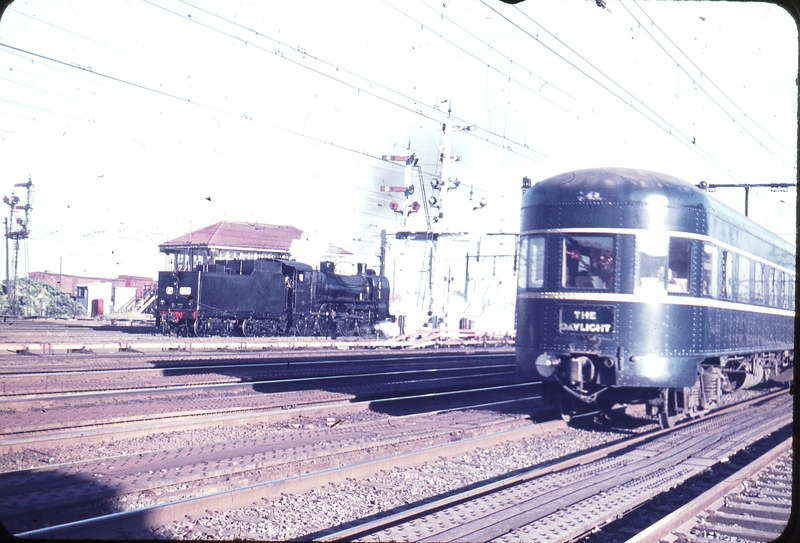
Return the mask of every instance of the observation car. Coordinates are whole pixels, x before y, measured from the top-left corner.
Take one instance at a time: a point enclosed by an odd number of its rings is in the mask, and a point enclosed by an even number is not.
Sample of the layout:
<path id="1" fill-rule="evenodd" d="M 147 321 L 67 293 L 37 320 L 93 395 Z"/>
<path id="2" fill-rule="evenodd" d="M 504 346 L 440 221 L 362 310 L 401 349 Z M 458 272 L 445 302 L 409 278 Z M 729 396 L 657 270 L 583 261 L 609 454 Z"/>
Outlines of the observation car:
<path id="1" fill-rule="evenodd" d="M 609 412 L 617 404 L 645 403 L 647 412 L 667 428 L 684 416 L 698 416 L 717 405 L 722 393 L 768 380 L 792 380 L 795 306 L 795 246 L 707 195 L 702 189 L 674 177 L 643 170 L 603 168 L 564 173 L 537 183 L 524 194 L 521 213 L 517 302 L 516 365 L 523 378 L 543 381 L 546 396 L 555 401 L 565 419 L 591 411 Z"/>

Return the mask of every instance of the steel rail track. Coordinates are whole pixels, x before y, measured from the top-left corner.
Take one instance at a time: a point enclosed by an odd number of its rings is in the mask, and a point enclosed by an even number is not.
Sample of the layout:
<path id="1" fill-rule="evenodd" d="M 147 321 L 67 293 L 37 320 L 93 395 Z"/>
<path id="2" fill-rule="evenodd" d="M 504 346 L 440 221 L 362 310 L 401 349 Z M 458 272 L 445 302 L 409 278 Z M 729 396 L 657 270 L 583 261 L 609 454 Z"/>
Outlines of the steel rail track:
<path id="1" fill-rule="evenodd" d="M 46 364 L 32 364 L 31 360 L 38 362 L 42 357 L 13 357 L 13 361 L 25 360 L 24 364 L 3 365 L 0 359 L 0 377 L 13 377 L 53 375 L 67 375 L 84 372 L 111 373 L 148 371 L 157 372 L 238 368 L 281 367 L 289 365 L 297 367 L 339 365 L 346 361 L 352 364 L 362 364 L 370 362 L 386 365 L 394 363 L 410 364 L 422 362 L 431 355 L 426 351 L 411 351 L 400 354 L 396 351 L 380 350 L 360 352 L 341 351 L 337 352 L 326 351 L 315 353 L 288 350 L 284 351 L 261 351 L 213 352 L 194 354 L 169 353 L 173 356 L 129 355 L 122 357 L 116 354 L 88 357 L 49 357 L 44 359 Z M 477 351 L 469 349 L 455 352 L 436 352 L 436 363 L 457 362 L 464 359 L 507 359 L 513 364 L 514 352 L 509 349 L 490 349 Z M 174 365 L 193 362 L 197 365 Z M 237 363 L 220 363 L 231 359 Z M 64 361 L 64 365 L 54 366 L 59 361 Z M 134 365 L 120 367 L 123 362 Z M 242 363 L 243 358 L 249 362 Z"/>
<path id="2" fill-rule="evenodd" d="M 312 534 L 313 538 L 328 541 L 349 541 L 372 537 L 376 540 L 485 541 L 499 538 L 510 531 L 539 522 L 538 533 L 542 540 L 547 541 L 542 532 L 550 531 L 554 541 L 564 542 L 577 539 L 615 517 L 622 515 L 623 511 L 611 512 L 609 507 L 600 507 L 588 524 L 571 526 L 560 524 L 556 512 L 569 507 L 573 503 L 591 498 L 598 491 L 579 488 L 573 483 L 561 482 L 568 485 L 560 492 L 552 492 L 535 507 L 523 502 L 516 506 L 507 506 L 508 510 L 500 519 L 480 518 L 470 522 L 464 519 L 473 513 L 455 510 L 460 506 L 528 484 L 533 484 L 551 474 L 568 473 L 571 469 L 613 459 L 613 455 L 688 429 L 715 419 L 719 419 L 742 409 L 783 396 L 786 392 L 777 392 L 757 398 L 720 408 L 701 419 L 688 422 L 671 429 L 658 430 L 626 438 L 612 445 L 561 461 L 556 461 L 478 488 L 471 488 L 466 492 L 452 495 L 383 517 L 332 532 Z M 604 477 L 608 492 L 622 484 L 620 466 L 614 466 Z M 646 500 L 677 482 L 669 482 L 675 474 L 669 473 L 656 482 L 655 490 L 645 494 Z M 657 455 L 638 453 L 644 464 L 644 469 L 654 472 L 660 467 L 651 462 Z M 712 462 L 699 459 L 680 477 L 687 478 L 686 473 L 704 470 Z M 524 540 L 533 534 L 512 534 L 509 540 Z M 663 468 L 667 468 L 673 460 L 662 460 Z M 637 507 L 639 503 L 627 503 L 629 509 Z M 405 526 L 404 531 L 392 531 L 397 526 Z M 432 527 L 449 525 L 448 529 L 436 529 Z M 527 493 L 546 492 L 540 488 Z M 676 444 L 673 450 L 679 450 L 683 445 Z M 731 451 L 725 450 L 720 453 L 724 457 Z M 430 528 L 433 532 L 426 532 L 423 528 Z M 548 485 L 542 481 L 539 487 Z M 509 497 L 506 502 L 515 503 Z"/>
<path id="3" fill-rule="evenodd" d="M 346 379 L 388 377 L 393 377 L 417 374 L 451 373 L 478 370 L 493 369 L 514 368 L 513 364 L 503 365 L 494 365 L 446 368 L 414 369 L 364 373 L 327 375 L 278 379 L 249 379 L 244 376 L 233 376 L 213 382 L 206 382 L 199 384 L 145 385 L 139 386 L 121 385 L 116 388 L 107 388 L 99 390 L 70 390 L 54 392 L 19 394 L 5 392 L 5 383 L 3 394 L 0 398 L 0 404 L 7 404 L 17 402 L 36 400 L 50 400 L 74 397 L 88 397 L 98 395 L 138 393 L 153 391 L 181 391 L 197 389 L 209 390 L 226 387 L 249 387 L 268 384 L 272 385 L 310 382 L 317 381 L 333 381 Z M 498 373 L 514 373 L 513 371 L 497 372 Z M 469 374 L 458 378 L 470 378 Z"/>
<path id="4" fill-rule="evenodd" d="M 516 383 L 512 384 L 391 397 L 369 399 L 359 401 L 351 399 L 343 402 L 337 396 L 331 402 L 321 402 L 288 408 L 284 405 L 276 405 L 270 410 L 244 407 L 240 409 L 199 413 L 182 413 L 171 415 L 160 415 L 150 419 L 132 418 L 101 423 L 91 422 L 70 427 L 36 429 L 34 436 L 32 431 L 6 431 L 5 435 L 0 435 L 0 453 L 6 453 L 25 448 L 97 443 L 113 438 L 117 440 L 141 436 L 156 432 L 230 424 L 239 426 L 261 422 L 269 423 L 290 420 L 299 416 L 322 416 L 331 412 L 352 413 L 369 411 L 373 405 L 404 401 L 425 400 L 463 395 L 524 389 L 539 386 L 539 383 Z M 481 406 L 500 405 L 504 402 L 483 402 Z M 132 428 L 119 427 L 132 423 L 140 423 Z M 455 409 L 465 409 L 469 407 L 456 407 Z M 436 410 L 442 412 L 453 409 Z M 524 399 L 533 399 L 525 395 Z"/>
<path id="5" fill-rule="evenodd" d="M 491 422 L 478 432 L 471 430 L 465 434 L 460 433 L 454 440 L 450 426 L 435 431 L 442 435 L 437 444 L 426 446 L 410 446 L 399 452 L 395 450 L 384 451 L 374 457 L 376 451 L 380 453 L 380 444 L 370 443 L 364 450 L 370 452 L 367 459 L 258 483 L 134 510 L 126 511 L 15 534 L 21 538 L 80 537 L 120 537 L 141 536 L 141 529 L 155 528 L 186 515 L 197 515 L 211 509 L 228 509 L 265 499 L 274 499 L 287 492 L 299 493 L 324 484 L 342 482 L 348 478 L 387 469 L 412 466 L 427 461 L 433 456 L 454 455 L 480 447 L 490 446 L 499 442 L 537 435 L 567 426 L 562 420 L 532 426 L 529 421 L 517 418 L 509 420 Z M 469 405 L 462 407 L 394 417 L 395 421 L 407 421 L 456 410 L 477 409 L 540 398 L 534 396 L 520 399 Z"/>
<path id="6" fill-rule="evenodd" d="M 403 339 L 378 340 L 346 338 L 334 339 L 304 337 L 250 338 L 201 337 L 182 340 L 146 339 L 141 336 L 132 342 L 129 338 L 118 338 L 105 342 L 98 342 L 93 335 L 88 341 L 69 338 L 60 343 L 33 341 L 35 342 L 15 341 L 0 343 L 0 351 L 20 355 L 36 354 L 49 355 L 57 353 L 68 354 L 75 353 L 149 351 L 179 351 L 192 352 L 208 350 L 234 350 L 271 349 L 275 350 L 314 349 L 368 350 L 381 349 L 420 349 L 439 346 L 465 348 L 506 348 L 513 346 L 514 340 L 507 334 L 502 335 L 486 332 L 481 335 L 472 331 L 433 329 L 407 336 Z M 468 333 L 468 337 L 460 337 L 462 333 Z"/>
<path id="7" fill-rule="evenodd" d="M 707 530 L 721 531 L 719 527 L 709 523 L 708 518 L 714 518 L 714 513 L 725 508 L 725 498 L 740 489 L 748 487 L 747 482 L 792 450 L 793 438 L 788 438 L 757 459 L 728 477 L 698 497 L 668 515 L 630 539 L 625 543 L 647 543 L 651 541 L 674 541 L 681 538 L 680 534 L 689 533 L 693 528 L 700 526 Z M 777 499 L 779 492 L 773 492 L 768 505 L 757 505 L 749 504 L 734 509 L 730 507 L 717 517 L 728 515 L 728 520 L 737 527 L 727 527 L 727 536 L 760 541 L 770 541 L 781 535 L 789 520 L 790 508 L 786 505 L 792 502 L 791 477 L 783 480 L 783 503 Z M 756 532 L 748 528 L 747 524 L 760 526 Z M 745 503 L 754 501 L 752 497 L 742 499 Z"/>

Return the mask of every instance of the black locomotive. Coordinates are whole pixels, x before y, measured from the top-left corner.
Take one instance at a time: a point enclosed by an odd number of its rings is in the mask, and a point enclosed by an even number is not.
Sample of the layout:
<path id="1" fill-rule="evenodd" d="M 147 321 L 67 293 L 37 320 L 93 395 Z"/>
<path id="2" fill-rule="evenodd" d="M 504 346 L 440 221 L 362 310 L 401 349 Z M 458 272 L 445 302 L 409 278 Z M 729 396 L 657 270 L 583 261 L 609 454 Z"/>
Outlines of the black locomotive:
<path id="1" fill-rule="evenodd" d="M 658 418 L 662 427 L 672 426 L 679 417 L 700 415 L 717 404 L 722 393 L 768 380 L 789 381 L 793 378 L 795 295 L 795 247 L 716 200 L 697 187 L 674 177 L 646 171 L 608 168 L 569 172 L 537 183 L 524 195 L 521 214 L 520 259 L 517 301 L 516 367 L 526 379 L 543 380 L 546 394 L 558 404 L 564 419 L 586 412 L 609 412 L 616 404 L 645 403 L 649 414 Z"/>
<path id="2" fill-rule="evenodd" d="M 264 259 L 218 261 L 214 264 L 199 266 L 193 271 L 159 272 L 158 297 L 155 312 L 157 327 L 166 334 L 203 336 L 210 335 L 278 336 L 285 335 L 362 336 L 374 335 L 376 323 L 393 319 L 389 312 L 390 287 L 387 279 L 359 263 L 357 276 L 335 274 L 333 262 L 322 262 L 318 272 L 306 264 L 289 260 Z"/>

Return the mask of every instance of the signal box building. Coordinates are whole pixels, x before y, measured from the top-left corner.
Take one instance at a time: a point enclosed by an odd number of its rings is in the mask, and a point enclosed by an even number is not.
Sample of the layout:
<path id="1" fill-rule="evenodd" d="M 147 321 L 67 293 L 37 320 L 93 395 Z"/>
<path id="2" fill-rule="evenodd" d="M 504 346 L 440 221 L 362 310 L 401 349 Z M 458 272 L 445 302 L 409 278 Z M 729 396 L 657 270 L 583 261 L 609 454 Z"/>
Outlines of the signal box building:
<path id="1" fill-rule="evenodd" d="M 253 260 L 270 258 L 279 259 L 306 259 L 308 264 L 313 265 L 316 261 L 325 260 L 337 262 L 351 255 L 349 251 L 325 242 L 319 242 L 299 229 L 291 226 L 225 221 L 221 221 L 158 245 L 161 252 L 168 255 L 170 262 L 167 267 L 179 271 L 203 269 L 219 260 Z"/>

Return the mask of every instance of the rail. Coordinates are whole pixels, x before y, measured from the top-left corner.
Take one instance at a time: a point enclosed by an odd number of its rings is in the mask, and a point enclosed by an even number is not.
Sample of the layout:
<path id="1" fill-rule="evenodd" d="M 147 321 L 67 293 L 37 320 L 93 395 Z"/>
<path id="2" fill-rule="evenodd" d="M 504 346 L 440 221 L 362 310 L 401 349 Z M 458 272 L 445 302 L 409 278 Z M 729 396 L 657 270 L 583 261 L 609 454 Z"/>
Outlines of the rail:
<path id="1" fill-rule="evenodd" d="M 124 341 L 96 343 L 86 342 L 75 342 L 53 343 L 47 342 L 29 343 L 25 342 L 11 343 L 0 343 L 0 352 L 9 352 L 23 355 L 32 354 L 47 355 L 61 353 L 89 353 L 101 351 L 126 352 L 159 351 L 179 351 L 194 352 L 208 350 L 238 351 L 257 350 L 333 349 L 340 350 L 458 348 L 470 347 L 477 348 L 506 348 L 514 346 L 514 335 L 507 333 L 485 332 L 469 330 L 427 329 L 385 340 L 373 340 L 348 338 L 334 339 L 306 337 L 258 338 L 223 338 L 219 337 L 174 339 L 166 341 Z"/>

